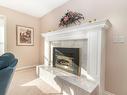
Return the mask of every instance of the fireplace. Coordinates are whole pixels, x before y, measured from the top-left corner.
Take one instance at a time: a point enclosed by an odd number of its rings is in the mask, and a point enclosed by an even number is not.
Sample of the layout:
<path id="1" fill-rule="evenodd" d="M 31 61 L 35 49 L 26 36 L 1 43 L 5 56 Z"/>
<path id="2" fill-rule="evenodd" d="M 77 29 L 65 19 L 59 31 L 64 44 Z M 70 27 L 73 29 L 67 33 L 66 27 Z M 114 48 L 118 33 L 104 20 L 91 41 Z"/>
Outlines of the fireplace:
<path id="1" fill-rule="evenodd" d="M 79 71 L 80 73 L 79 58 L 79 48 L 68 48 L 54 47 L 53 50 L 53 66 L 64 70 L 71 73 L 78 75 L 80 75 Z"/>
<path id="2" fill-rule="evenodd" d="M 105 38 L 106 34 L 111 27 L 111 23 L 107 20 L 103 20 L 101 21 L 97 21 L 93 23 L 87 24 L 83 24 L 69 28 L 64 29 L 46 33 L 44 33 L 41 35 L 45 38 L 44 45 L 44 52 L 45 50 L 44 57 L 44 65 L 40 66 L 39 65 L 39 69 L 37 68 L 39 72 L 39 77 L 48 83 L 54 87 L 52 88 L 57 88 L 58 91 L 62 93 L 68 95 L 78 93 L 86 94 L 90 95 L 94 93 L 98 93 L 98 95 L 101 95 L 106 92 L 104 91 L 105 87 L 105 80 L 104 82 L 105 76 L 105 48 L 106 42 L 105 44 L 106 39 Z M 57 63 L 57 59 L 55 57 L 57 57 L 57 55 L 55 53 L 55 49 L 57 54 L 57 49 L 58 51 L 58 55 L 60 55 L 64 55 L 62 56 L 70 55 L 66 57 L 72 58 L 74 54 L 69 52 L 62 52 L 62 54 L 59 48 L 54 49 L 52 48 L 55 47 L 76 47 L 77 49 L 77 45 L 79 49 L 80 48 L 79 58 L 80 58 L 79 63 L 74 63 L 81 69 L 76 68 L 74 72 L 73 69 L 72 71 L 73 67 L 72 65 L 66 66 L 65 64 L 65 68 L 70 66 L 71 70 L 67 72 L 72 72 L 72 73 L 77 71 L 77 75 L 79 70 L 81 73 L 81 77 L 78 77 L 65 73 L 64 74 L 59 71 L 62 71 L 55 68 L 51 66 L 53 66 L 64 69 L 64 64 L 62 65 L 63 67 L 58 67 L 56 61 Z M 77 40 L 87 40 L 87 48 L 86 46 L 82 44 L 81 47 L 78 43 Z M 68 87 L 72 87 L 71 88 L 69 91 Z M 63 58 L 61 56 L 57 58 Z M 61 80 L 56 80 L 57 78 Z M 71 60 L 74 62 L 74 59 Z M 54 54 L 53 54 L 53 50 L 54 50 L 54 53 Z M 82 47 L 85 46 L 86 48 Z M 59 54 L 59 50 L 60 51 L 60 54 Z M 54 60 L 53 61 L 53 57 L 54 57 Z M 84 64 L 85 62 L 86 64 L 86 65 Z M 72 40 L 74 41 L 69 41 Z M 76 41 L 76 45 L 75 43 Z M 52 44 L 53 42 L 53 46 Z M 86 56 L 85 54 L 86 52 Z M 61 91 L 62 88 L 62 92 Z"/>

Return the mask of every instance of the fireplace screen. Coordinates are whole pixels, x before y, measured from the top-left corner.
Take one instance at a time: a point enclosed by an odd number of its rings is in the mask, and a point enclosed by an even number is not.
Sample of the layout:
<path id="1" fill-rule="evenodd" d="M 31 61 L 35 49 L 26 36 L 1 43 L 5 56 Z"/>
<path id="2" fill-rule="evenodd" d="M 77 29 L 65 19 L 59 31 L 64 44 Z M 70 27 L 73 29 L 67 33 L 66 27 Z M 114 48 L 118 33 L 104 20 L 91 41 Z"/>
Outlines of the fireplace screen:
<path id="1" fill-rule="evenodd" d="M 53 50 L 53 66 L 56 67 L 57 67 L 66 71 L 74 74 L 79 75 L 79 48 L 64 48 L 54 47 Z"/>

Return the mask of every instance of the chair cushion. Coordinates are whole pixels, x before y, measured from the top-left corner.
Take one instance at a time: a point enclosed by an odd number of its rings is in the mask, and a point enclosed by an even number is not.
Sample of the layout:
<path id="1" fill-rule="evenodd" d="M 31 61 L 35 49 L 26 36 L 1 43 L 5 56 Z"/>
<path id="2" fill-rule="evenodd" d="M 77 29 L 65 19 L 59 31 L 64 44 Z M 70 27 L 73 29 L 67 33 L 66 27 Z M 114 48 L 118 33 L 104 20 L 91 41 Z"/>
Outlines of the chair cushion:
<path id="1" fill-rule="evenodd" d="M 1 56 L 6 58 L 4 59 L 10 60 L 15 58 L 15 56 L 11 53 L 6 53 Z"/>
<path id="2" fill-rule="evenodd" d="M 6 68 L 6 67 L 10 65 L 10 64 L 14 59 L 15 58 L 13 54 L 9 53 L 6 53 L 1 56 L 0 57 L 0 69 Z"/>
<path id="3" fill-rule="evenodd" d="M 7 62 L 3 61 L 5 60 L 0 60 L 0 70 L 7 67 L 8 66 Z"/>

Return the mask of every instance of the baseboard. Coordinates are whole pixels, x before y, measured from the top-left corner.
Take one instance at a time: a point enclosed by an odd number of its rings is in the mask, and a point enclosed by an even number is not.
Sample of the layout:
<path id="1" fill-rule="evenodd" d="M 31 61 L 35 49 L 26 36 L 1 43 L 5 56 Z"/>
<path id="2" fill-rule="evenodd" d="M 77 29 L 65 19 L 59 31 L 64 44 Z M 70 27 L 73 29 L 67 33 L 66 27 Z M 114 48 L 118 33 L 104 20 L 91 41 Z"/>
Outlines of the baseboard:
<path id="1" fill-rule="evenodd" d="M 16 68 L 16 71 L 24 70 L 34 68 L 36 68 L 37 65 L 31 65 L 33 66 L 28 66 Z"/>
<path id="2" fill-rule="evenodd" d="M 114 95 L 116 94 L 106 91 L 105 90 L 103 95 Z"/>

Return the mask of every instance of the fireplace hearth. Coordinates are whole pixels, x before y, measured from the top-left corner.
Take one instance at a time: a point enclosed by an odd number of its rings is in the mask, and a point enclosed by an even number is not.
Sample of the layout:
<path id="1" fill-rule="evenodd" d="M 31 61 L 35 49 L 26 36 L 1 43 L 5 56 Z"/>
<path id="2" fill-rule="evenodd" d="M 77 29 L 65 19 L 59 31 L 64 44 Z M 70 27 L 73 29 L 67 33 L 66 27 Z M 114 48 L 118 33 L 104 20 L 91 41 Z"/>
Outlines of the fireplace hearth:
<path id="1" fill-rule="evenodd" d="M 68 48 L 54 47 L 53 50 L 53 66 L 64 70 L 68 72 L 72 73 L 76 75 L 80 75 L 80 73 L 78 72 L 80 72 L 79 57 L 79 48 Z"/>

